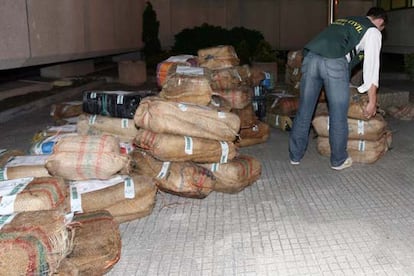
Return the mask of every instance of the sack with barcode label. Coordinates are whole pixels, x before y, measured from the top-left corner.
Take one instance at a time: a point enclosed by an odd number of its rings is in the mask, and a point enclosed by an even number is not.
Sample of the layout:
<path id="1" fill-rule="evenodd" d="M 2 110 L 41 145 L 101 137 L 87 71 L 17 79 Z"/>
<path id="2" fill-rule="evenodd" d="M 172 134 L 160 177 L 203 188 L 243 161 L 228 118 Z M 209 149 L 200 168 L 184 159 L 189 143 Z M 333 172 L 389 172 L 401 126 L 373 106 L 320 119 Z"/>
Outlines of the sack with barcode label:
<path id="1" fill-rule="evenodd" d="M 245 147 L 262 143 L 266 142 L 269 138 L 270 134 L 270 129 L 269 125 L 265 123 L 258 120 L 257 120 L 255 124 L 250 128 L 241 129 L 240 132 L 240 138 L 235 142 L 236 146 L 241 147 Z"/>

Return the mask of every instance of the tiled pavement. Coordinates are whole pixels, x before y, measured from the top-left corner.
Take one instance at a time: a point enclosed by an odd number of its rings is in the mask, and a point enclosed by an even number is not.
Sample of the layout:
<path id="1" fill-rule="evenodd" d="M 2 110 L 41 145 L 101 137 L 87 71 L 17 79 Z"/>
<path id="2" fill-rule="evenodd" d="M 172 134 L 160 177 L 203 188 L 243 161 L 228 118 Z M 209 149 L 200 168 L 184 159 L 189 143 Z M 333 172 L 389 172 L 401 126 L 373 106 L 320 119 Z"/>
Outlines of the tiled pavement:
<path id="1" fill-rule="evenodd" d="M 330 169 L 328 158 L 319 155 L 316 150 L 316 141 L 312 138 L 306 155 L 299 166 L 289 165 L 287 150 L 288 133 L 273 128 L 269 140 L 265 143 L 242 149 L 243 153 L 255 156 L 261 160 L 263 165 L 262 177 L 254 184 L 237 194 L 212 193 L 204 199 L 189 199 L 162 193 L 158 193 L 156 205 L 150 216 L 120 225 L 123 245 L 121 259 L 107 275 L 307 275 L 414 275 L 414 123 L 387 118 L 390 127 L 393 131 L 393 148 L 378 161 L 372 165 L 355 164 L 350 168 L 340 172 Z M 51 122 L 48 115 L 49 109 L 45 107 L 26 115 L 15 118 L 0 125 L 0 147 L 15 147 L 24 149 L 34 132 L 42 129 Z"/>

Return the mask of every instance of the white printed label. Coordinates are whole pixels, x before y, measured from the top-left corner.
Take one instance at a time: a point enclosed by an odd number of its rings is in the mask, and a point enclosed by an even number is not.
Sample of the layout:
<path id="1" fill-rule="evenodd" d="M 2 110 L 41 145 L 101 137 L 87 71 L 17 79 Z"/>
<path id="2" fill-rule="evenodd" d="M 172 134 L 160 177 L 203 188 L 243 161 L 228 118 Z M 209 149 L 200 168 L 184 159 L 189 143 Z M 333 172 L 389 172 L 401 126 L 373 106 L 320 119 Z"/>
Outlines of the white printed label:
<path id="1" fill-rule="evenodd" d="M 70 195 L 71 211 L 75 213 L 76 212 L 83 212 L 82 207 L 81 198 L 81 194 L 79 194 L 76 186 L 74 185 L 70 185 Z"/>
<path id="2" fill-rule="evenodd" d="M 6 167 L 26 166 L 30 166 L 45 165 L 47 160 L 49 156 L 45 155 L 28 155 L 26 156 L 15 156 L 8 161 L 5 166 Z"/>
<path id="3" fill-rule="evenodd" d="M 189 75 L 198 75 L 196 76 L 204 75 L 204 69 L 200 67 L 194 67 L 178 65 L 176 69 L 176 72 L 180 74 Z"/>
<path id="4" fill-rule="evenodd" d="M 68 125 L 58 126 L 53 126 L 46 129 L 46 131 L 50 132 L 54 132 L 58 133 L 63 132 L 76 132 L 77 130 L 77 126 L 72 124 L 66 124 Z"/>
<path id="5" fill-rule="evenodd" d="M 218 118 L 222 119 L 226 118 L 226 114 L 224 112 L 220 111 L 218 113 Z"/>
<path id="6" fill-rule="evenodd" d="M 295 68 L 293 71 L 293 75 L 298 75 L 299 71 L 299 68 Z"/>
<path id="7" fill-rule="evenodd" d="M 0 215 L 5 215 L 14 213 L 14 205 L 17 195 L 18 194 L 23 191 L 26 187 L 33 179 L 33 177 L 29 177 L 31 178 L 24 178 L 6 181 L 2 182 L 0 193 L 2 197 L 0 203 Z"/>
<path id="8" fill-rule="evenodd" d="M 2 197 L 0 204 L 0 215 L 5 215 L 14 213 L 14 203 L 17 195 L 9 195 L 11 196 L 6 196 Z"/>
<path id="9" fill-rule="evenodd" d="M 166 177 L 168 171 L 170 166 L 170 162 L 163 162 L 163 164 L 161 170 L 157 176 L 158 179 L 162 179 Z"/>
<path id="10" fill-rule="evenodd" d="M 96 92 L 92 92 L 90 95 L 91 100 L 92 99 L 95 99 L 97 97 L 97 93 Z"/>
<path id="11" fill-rule="evenodd" d="M 124 181 L 124 194 L 125 198 L 130 199 L 131 199 L 135 198 L 135 194 L 134 183 L 132 179 L 133 178 L 127 177 Z"/>
<path id="12" fill-rule="evenodd" d="M 228 142 L 220 141 L 222 152 L 220 160 L 220 163 L 227 163 L 229 151 L 229 147 L 227 143 Z"/>
<path id="13" fill-rule="evenodd" d="M 218 171 L 220 164 L 221 163 L 214 163 L 212 164 L 211 165 L 211 171 L 214 172 Z"/>
<path id="14" fill-rule="evenodd" d="M 365 140 L 359 140 L 358 145 L 358 150 L 362 152 L 365 151 L 366 145 Z"/>
<path id="15" fill-rule="evenodd" d="M 188 108 L 187 105 L 180 103 L 179 102 L 178 107 L 180 110 L 185 112 L 185 110 L 186 112 Z"/>
<path id="16" fill-rule="evenodd" d="M 327 117 L 327 129 L 329 132 L 329 125 L 330 121 L 329 117 Z"/>
<path id="17" fill-rule="evenodd" d="M 123 177 L 119 175 L 116 176 L 111 178 L 107 180 L 99 180 L 95 179 L 80 181 L 72 181 L 70 186 L 74 186 L 79 194 L 82 194 L 104 189 L 121 183 L 124 181 L 125 177 Z"/>
<path id="18" fill-rule="evenodd" d="M 188 136 L 184 136 L 185 142 L 185 153 L 188 155 L 192 155 L 193 153 L 193 142 L 192 138 Z"/>
<path id="19" fill-rule="evenodd" d="M 276 115 L 275 124 L 275 126 L 279 126 L 279 115 Z"/>
<path id="20" fill-rule="evenodd" d="M 124 96 L 122 95 L 118 95 L 117 98 L 117 103 L 118 105 L 122 105 L 124 102 Z"/>
<path id="21" fill-rule="evenodd" d="M 364 133 L 364 121 L 362 120 L 358 120 L 358 134 L 363 135 Z"/>
<path id="22" fill-rule="evenodd" d="M 89 119 L 89 125 L 91 125 L 95 124 L 97 116 L 98 115 L 92 115 Z"/>
<path id="23" fill-rule="evenodd" d="M 121 121 L 121 127 L 125 129 L 126 128 L 128 128 L 129 123 L 128 119 L 123 118 Z"/>

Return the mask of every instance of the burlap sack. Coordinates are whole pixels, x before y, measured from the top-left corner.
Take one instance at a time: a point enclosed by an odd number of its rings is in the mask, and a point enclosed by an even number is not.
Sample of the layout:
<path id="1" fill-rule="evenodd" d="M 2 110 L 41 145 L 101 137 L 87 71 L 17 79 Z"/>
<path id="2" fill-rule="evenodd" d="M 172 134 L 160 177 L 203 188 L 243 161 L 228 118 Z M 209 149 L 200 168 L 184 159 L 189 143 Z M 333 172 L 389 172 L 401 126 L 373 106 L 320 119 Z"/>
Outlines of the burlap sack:
<path id="1" fill-rule="evenodd" d="M 293 51 L 289 51 L 287 57 L 287 66 L 289 66 L 291 68 L 301 68 L 302 63 L 303 59 L 303 50 L 297 50 Z"/>
<path id="2" fill-rule="evenodd" d="M 47 157 L 46 155 L 35 155 L 31 156 L 23 155 L 15 156 L 6 163 L 3 168 L 0 168 L 0 181 L 28 177 L 49 177 L 50 175 L 45 166 L 45 164 Z M 25 162 L 22 160 L 28 159 L 32 159 L 34 158 L 38 161 L 31 163 L 31 161 Z"/>
<path id="3" fill-rule="evenodd" d="M 357 89 L 353 88 L 350 88 L 350 98 L 348 111 L 347 115 L 349 118 L 361 120 L 368 120 L 363 114 L 366 107 L 368 103 L 368 98 L 367 93 L 358 93 Z M 326 102 L 321 102 L 317 104 L 317 108 L 315 112 L 315 116 L 324 115 L 329 115 L 328 106 Z"/>
<path id="4" fill-rule="evenodd" d="M 177 67 L 185 66 L 186 67 L 197 67 L 198 65 L 198 58 L 192 55 L 178 55 L 176 56 L 172 56 L 165 60 L 157 64 L 156 72 L 157 82 L 158 86 L 161 87 L 163 86 L 167 78 L 171 75 L 175 73 L 176 73 Z"/>
<path id="5" fill-rule="evenodd" d="M 6 185 L 17 188 L 16 185 L 24 185 L 28 183 L 26 187 L 16 194 L 11 195 L 15 195 L 15 199 L 9 203 L 13 205 L 11 208 L 5 208 L 1 205 L 0 211 L 0 215 L 31 211 L 35 211 L 59 209 L 64 210 L 64 202 L 67 195 L 67 190 L 66 185 L 63 179 L 59 177 L 38 177 L 36 178 L 27 178 L 24 182 L 24 178 L 14 181 L 5 181 L 1 183 L 2 187 Z M 7 198 L 7 195 L 1 196 L 0 194 L 0 202 L 5 198 Z"/>
<path id="6" fill-rule="evenodd" d="M 246 129 L 241 129 L 240 132 L 240 138 L 235 142 L 236 146 L 240 147 L 244 147 L 258 144 L 263 143 L 267 141 L 270 135 L 270 130 L 269 125 L 265 123 L 258 120 L 257 120 L 255 124 L 252 128 Z"/>
<path id="7" fill-rule="evenodd" d="M 407 103 L 407 104 L 399 106 L 390 106 L 387 110 L 391 116 L 398 119 L 403 120 L 409 121 L 410 120 L 414 120 L 414 104 L 412 103 Z"/>
<path id="8" fill-rule="evenodd" d="M 107 134 L 115 136 L 119 138 L 119 140 L 125 142 L 133 140 L 138 130 L 133 120 L 131 119 L 110 117 L 98 115 L 91 115 L 81 114 L 79 118 L 77 125 L 77 130 L 78 134 L 83 135 L 100 135 Z"/>
<path id="9" fill-rule="evenodd" d="M 50 114 L 51 117 L 56 120 L 73 117 L 78 116 L 83 113 L 82 106 L 82 101 L 72 101 L 68 102 L 64 102 L 60 103 L 52 104 Z"/>
<path id="10" fill-rule="evenodd" d="M 384 132 L 386 128 L 387 124 L 381 115 L 377 114 L 377 115 L 369 120 L 360 120 L 348 118 L 348 129 L 349 133 L 348 138 L 351 139 L 364 140 L 375 141 L 380 139 Z M 313 119 L 312 124 L 316 132 L 319 136 L 323 136 L 328 137 L 329 135 L 328 124 L 329 126 L 329 116 L 320 115 L 322 116 L 317 116 Z"/>
<path id="11" fill-rule="evenodd" d="M 248 104 L 247 106 L 241 109 L 232 109 L 231 112 L 239 116 L 241 122 L 240 127 L 240 129 L 245 129 L 252 128 L 257 120 L 258 120 L 253 108 L 253 106 L 252 104 Z"/>
<path id="12" fill-rule="evenodd" d="M 151 130 L 140 129 L 134 143 L 139 147 L 151 153 L 153 156 L 162 161 L 190 161 L 207 163 L 205 162 L 225 162 L 232 159 L 236 156 L 237 152 L 236 148 L 233 142 L 227 142 L 208 139 L 170 134 L 161 134 L 150 131 Z"/>
<path id="13" fill-rule="evenodd" d="M 58 152 L 51 155 L 46 162 L 46 167 L 49 173 L 53 176 L 60 176 L 68 180 L 104 179 L 109 179 L 114 175 L 125 171 L 129 163 L 129 159 L 127 155 L 123 155 L 111 152 L 103 152 L 101 153 L 93 152 L 87 151 L 69 152 Z"/>
<path id="14" fill-rule="evenodd" d="M 240 61 L 235 50 L 233 46 L 229 45 L 221 45 L 217 46 L 200 49 L 197 51 L 198 57 L 199 66 L 204 67 L 211 69 L 219 69 L 231 67 L 239 65 Z"/>
<path id="15" fill-rule="evenodd" d="M 261 162 L 254 157 L 246 155 L 240 155 L 235 158 L 229 162 L 225 164 L 200 164 L 205 168 L 211 170 L 213 174 L 217 179 L 217 182 L 213 189 L 218 192 L 229 193 L 235 193 L 239 192 L 259 179 L 261 175 L 262 167 Z"/>
<path id="16" fill-rule="evenodd" d="M 293 123 L 292 119 L 289 116 L 276 114 L 271 113 L 267 113 L 265 122 L 272 127 L 283 130 L 284 131 L 290 131 L 292 127 Z"/>
<path id="17" fill-rule="evenodd" d="M 118 224 L 114 219 L 109 212 L 101 210 L 95 212 L 75 214 L 71 226 L 75 235 L 73 241 L 73 250 L 66 258 L 62 260 L 57 272 L 58 276 L 91 275 L 103 275 L 109 271 L 120 259 L 122 243 Z"/>
<path id="18" fill-rule="evenodd" d="M 278 114 L 284 116 L 294 116 L 296 113 L 299 107 L 299 97 L 294 95 L 286 94 L 287 95 L 274 93 L 272 94 L 266 94 L 265 99 L 266 97 L 266 109 L 267 113 Z"/>
<path id="19" fill-rule="evenodd" d="M 171 102 L 154 97 L 146 97 L 140 104 L 136 111 L 134 119 L 135 123 L 138 127 L 145 128 L 157 133 L 166 133 L 224 141 L 234 141 L 240 128 L 240 120 L 237 115 L 227 112 L 218 112 L 210 108 L 195 105 Z"/>
<path id="20" fill-rule="evenodd" d="M 374 163 L 383 156 L 386 151 L 390 148 L 392 141 L 392 135 L 390 131 L 385 131 L 379 140 L 375 141 L 361 140 L 349 139 L 347 144 L 348 152 L 349 156 L 353 159 L 353 162 L 360 163 Z M 331 150 L 330 152 L 329 137 L 317 136 L 317 149 L 320 154 L 326 156 L 330 156 Z"/>
<path id="21" fill-rule="evenodd" d="M 159 96 L 169 101 L 191 103 L 206 106 L 211 101 L 212 93 L 212 89 L 208 77 L 204 75 L 195 75 L 173 74 L 168 78 L 164 84 Z"/>
<path id="22" fill-rule="evenodd" d="M 77 135 L 71 136 L 63 137 L 57 142 L 53 149 L 54 153 L 63 152 L 92 152 L 105 153 L 109 152 L 114 153 L 119 153 L 120 149 L 119 140 L 115 137 L 111 135 Z"/>
<path id="23" fill-rule="evenodd" d="M 9 223 L 4 225 L 0 231 L 0 275 L 51 275 L 55 273 L 59 264 L 72 250 L 72 239 L 71 234 L 65 226 L 65 218 L 64 213 L 54 210 L 52 211 L 46 211 L 24 212 L 16 214 L 14 218 Z M 7 217 L 2 217 L 3 221 Z"/>
<path id="24" fill-rule="evenodd" d="M 215 70 L 210 70 L 210 85 L 213 90 L 227 90 L 236 89 L 242 86 L 247 86 L 252 87 L 252 76 L 248 65 L 243 65 L 241 66 L 236 66 Z"/>
<path id="25" fill-rule="evenodd" d="M 232 108 L 231 103 L 222 97 L 217 95 L 212 95 L 212 98 L 209 104 L 208 103 L 208 107 L 214 110 L 224 112 L 230 112 Z"/>
<path id="26" fill-rule="evenodd" d="M 251 104 L 253 91 L 251 87 L 243 86 L 244 87 L 239 87 L 234 89 L 218 90 L 214 90 L 213 93 L 214 94 L 224 98 L 225 99 L 230 103 L 232 108 L 239 109 L 241 109 L 245 107 L 250 104 Z"/>
<path id="27" fill-rule="evenodd" d="M 301 68 L 299 67 L 291 68 L 293 67 L 286 66 L 285 78 L 285 82 L 290 85 L 292 85 L 295 89 L 299 89 L 300 87 L 300 82 L 302 74 L 301 72 Z"/>
<path id="28" fill-rule="evenodd" d="M 256 86 L 260 85 L 262 81 L 266 78 L 265 72 L 260 68 L 254 67 L 254 66 L 250 68 L 251 76 L 251 80 L 252 82 L 251 86 Z"/>
<path id="29" fill-rule="evenodd" d="M 117 220 L 117 218 L 131 215 L 135 215 L 135 218 L 143 217 L 151 213 L 152 210 L 155 203 L 155 197 L 157 189 L 153 179 L 147 176 L 134 174 L 128 177 L 126 176 L 120 176 L 114 177 L 111 185 L 104 184 L 106 183 L 87 180 L 85 181 L 73 182 L 69 188 L 71 195 L 66 202 L 67 208 L 75 212 L 75 211 L 71 205 L 71 199 L 74 194 L 80 196 L 81 208 L 83 212 L 90 212 L 100 210 L 106 210 L 110 212 L 113 217 Z M 133 187 L 133 194 L 130 194 L 125 187 L 126 183 Z"/>
<path id="30" fill-rule="evenodd" d="M 166 192 L 180 196 L 195 198 L 205 198 L 212 190 L 216 184 L 216 180 L 210 171 L 191 162 L 163 162 L 156 159 L 146 152 L 136 150 L 131 154 L 134 162 L 134 170 L 137 174 L 150 176 L 154 178 L 159 189 Z"/>

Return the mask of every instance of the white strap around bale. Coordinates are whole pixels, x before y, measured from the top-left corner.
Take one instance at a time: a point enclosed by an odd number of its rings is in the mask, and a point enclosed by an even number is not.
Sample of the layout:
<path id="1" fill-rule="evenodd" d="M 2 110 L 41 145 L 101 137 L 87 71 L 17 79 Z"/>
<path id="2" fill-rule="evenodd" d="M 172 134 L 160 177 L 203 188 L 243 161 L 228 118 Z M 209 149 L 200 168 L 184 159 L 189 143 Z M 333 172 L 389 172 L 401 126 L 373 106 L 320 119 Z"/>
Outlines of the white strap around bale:
<path id="1" fill-rule="evenodd" d="M 214 163 L 212 164 L 211 165 L 211 171 L 214 172 L 218 171 L 220 164 L 221 163 Z"/>
<path id="2" fill-rule="evenodd" d="M 366 144 L 365 140 L 359 140 L 358 143 L 358 151 L 363 152 L 364 152 L 366 148 Z"/>
<path id="3" fill-rule="evenodd" d="M 118 105 L 122 105 L 124 102 L 124 95 L 117 95 L 117 103 Z"/>
<path id="4" fill-rule="evenodd" d="M 90 115 L 89 121 L 89 125 L 91 125 L 95 124 L 97 116 L 98 115 L 92 115 L 91 117 Z"/>
<path id="5" fill-rule="evenodd" d="M 364 126 L 365 122 L 362 120 L 358 120 L 358 134 L 363 135 L 364 133 Z"/>
<path id="6" fill-rule="evenodd" d="M 220 163 L 227 163 L 228 159 L 229 151 L 229 147 L 227 143 L 228 142 L 223 141 L 220 141 L 221 148 L 222 150 L 221 154 Z"/>
<path id="7" fill-rule="evenodd" d="M 124 117 L 121 121 L 121 128 L 126 129 L 128 129 L 129 125 L 129 120 L 125 118 Z"/>

